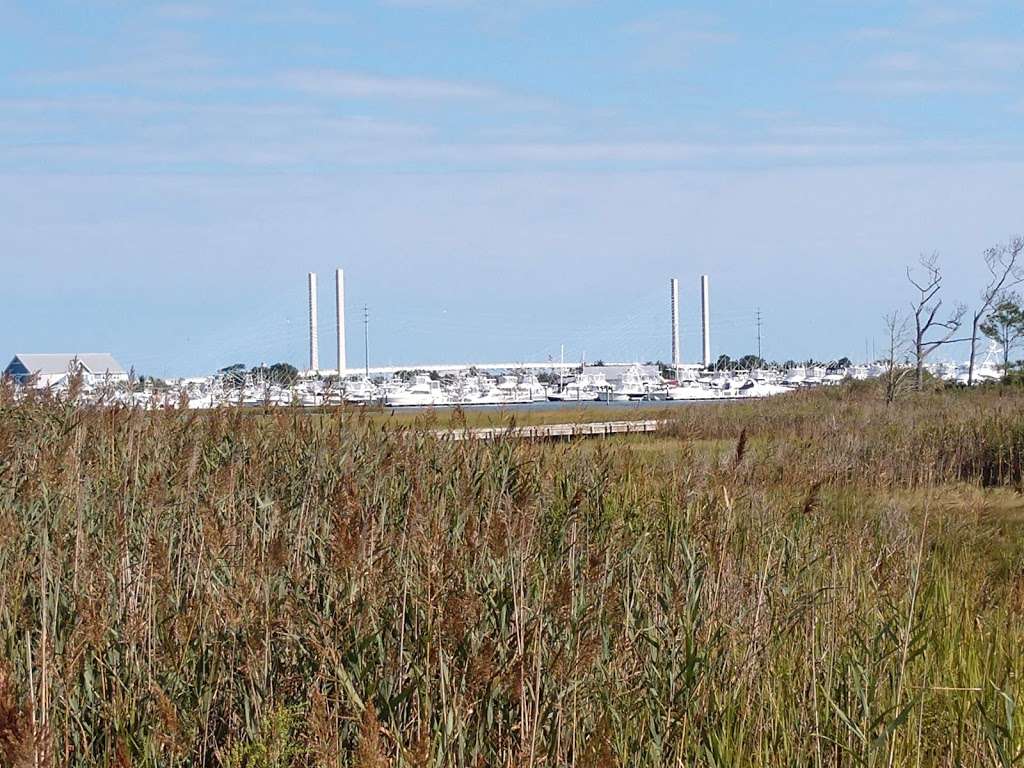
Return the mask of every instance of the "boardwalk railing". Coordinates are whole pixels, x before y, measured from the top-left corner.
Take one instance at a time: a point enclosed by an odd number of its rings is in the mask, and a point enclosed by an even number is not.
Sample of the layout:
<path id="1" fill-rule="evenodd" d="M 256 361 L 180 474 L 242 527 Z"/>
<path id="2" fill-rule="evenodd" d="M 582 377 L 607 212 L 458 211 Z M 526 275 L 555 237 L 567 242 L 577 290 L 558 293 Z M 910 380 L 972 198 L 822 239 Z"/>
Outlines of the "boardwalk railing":
<path id="1" fill-rule="evenodd" d="M 658 431 L 663 422 L 659 420 L 634 420 L 624 421 L 555 424 L 514 427 L 496 427 L 435 430 L 434 435 L 440 438 L 455 441 L 474 440 L 491 440 L 505 438 L 538 440 L 559 438 L 596 437 L 624 434 L 643 433 L 652 433 Z"/>

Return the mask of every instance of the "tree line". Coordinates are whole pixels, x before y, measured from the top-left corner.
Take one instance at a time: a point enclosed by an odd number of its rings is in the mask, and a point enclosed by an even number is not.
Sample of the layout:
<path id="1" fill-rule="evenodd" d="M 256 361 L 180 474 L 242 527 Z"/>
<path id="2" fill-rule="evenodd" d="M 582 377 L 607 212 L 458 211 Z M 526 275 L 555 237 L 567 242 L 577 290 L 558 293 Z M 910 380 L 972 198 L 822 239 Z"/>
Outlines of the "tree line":
<path id="1" fill-rule="evenodd" d="M 299 373 L 297 368 L 289 363 L 280 362 L 269 366 L 261 365 L 248 370 L 245 364 L 238 363 L 224 367 L 218 371 L 226 384 L 240 387 L 249 384 L 269 384 L 287 387 L 293 385 L 298 378 Z"/>

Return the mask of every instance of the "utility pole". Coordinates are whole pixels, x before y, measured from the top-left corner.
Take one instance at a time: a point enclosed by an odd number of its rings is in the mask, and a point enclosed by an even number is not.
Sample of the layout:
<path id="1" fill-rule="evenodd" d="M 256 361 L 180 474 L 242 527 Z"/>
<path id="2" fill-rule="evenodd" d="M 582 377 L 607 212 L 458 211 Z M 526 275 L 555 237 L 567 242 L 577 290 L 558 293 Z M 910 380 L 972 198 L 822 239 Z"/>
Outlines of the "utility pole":
<path id="1" fill-rule="evenodd" d="M 760 361 L 762 358 L 761 330 L 762 322 L 762 317 L 760 308 L 757 308 L 756 313 L 757 337 L 757 355 Z"/>
<path id="2" fill-rule="evenodd" d="M 364 304 L 363 309 L 364 331 L 364 362 L 365 374 L 368 379 L 369 372 L 368 340 L 368 306 Z"/>

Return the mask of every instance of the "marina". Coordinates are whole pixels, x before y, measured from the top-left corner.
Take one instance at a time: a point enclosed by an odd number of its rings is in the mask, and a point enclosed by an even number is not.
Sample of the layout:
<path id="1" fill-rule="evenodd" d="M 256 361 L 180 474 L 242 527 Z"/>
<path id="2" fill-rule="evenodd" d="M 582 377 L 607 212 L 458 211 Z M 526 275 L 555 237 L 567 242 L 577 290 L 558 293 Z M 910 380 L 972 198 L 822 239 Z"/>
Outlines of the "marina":
<path id="1" fill-rule="evenodd" d="M 563 348 L 559 360 L 488 363 L 450 363 L 371 367 L 365 324 L 362 369 L 349 367 L 345 340 L 345 285 L 343 269 L 335 270 L 335 368 L 321 366 L 317 274 L 308 273 L 308 366 L 301 370 L 285 362 L 246 370 L 244 365 L 233 365 L 207 376 L 137 380 L 108 353 L 17 354 L 4 373 L 16 384 L 15 398 L 41 390 L 58 399 L 69 397 L 86 404 L 162 409 L 205 410 L 224 407 L 296 407 L 371 406 L 391 409 L 517 407 L 590 403 L 608 404 L 693 402 L 765 399 L 804 389 L 839 385 L 845 382 L 881 378 L 889 369 L 883 360 L 853 363 L 771 365 L 758 356 L 746 356 L 763 367 L 744 368 L 731 364 L 725 355 L 712 363 L 710 281 L 707 275 L 700 276 L 699 326 L 701 339 L 699 363 L 683 362 L 680 341 L 679 281 L 669 279 L 670 362 L 566 363 Z M 926 363 L 925 368 L 936 380 L 961 385 L 1001 380 L 1001 349 L 994 343 L 973 368 L 947 360 Z M 893 369 L 906 367 L 907 363 L 893 364 Z"/>
<path id="2" fill-rule="evenodd" d="M 70 363 L 64 373 L 50 373 L 43 384 L 31 385 L 31 379 L 14 391 L 16 399 L 42 393 L 58 399 L 72 397 L 85 404 L 161 409 L 207 410 L 217 408 L 312 408 L 358 406 L 400 410 L 465 408 L 542 409 L 581 406 L 617 407 L 641 404 L 645 406 L 766 399 L 808 389 L 837 386 L 849 381 L 877 379 L 887 372 L 881 363 L 840 367 L 813 366 L 717 371 L 681 366 L 677 378 L 664 366 L 636 363 L 552 369 L 530 368 L 484 370 L 475 366 L 435 370 L 397 371 L 391 374 L 339 376 L 308 372 L 297 373 L 292 381 L 275 380 L 261 370 L 241 376 L 230 371 L 208 376 L 143 382 L 131 381 L 126 374 L 87 374 Z M 967 385 L 967 367 L 946 361 L 927 366 L 930 375 L 951 385 Z M 992 348 L 974 369 L 974 382 L 999 381 L 998 348 Z"/>

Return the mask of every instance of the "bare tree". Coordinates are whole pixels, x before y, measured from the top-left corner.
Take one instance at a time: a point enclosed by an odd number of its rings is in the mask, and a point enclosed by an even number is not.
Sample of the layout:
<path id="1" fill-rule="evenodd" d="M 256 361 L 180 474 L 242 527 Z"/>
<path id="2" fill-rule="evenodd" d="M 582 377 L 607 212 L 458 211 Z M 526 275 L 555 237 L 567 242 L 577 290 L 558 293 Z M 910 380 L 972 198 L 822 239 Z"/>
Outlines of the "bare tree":
<path id="1" fill-rule="evenodd" d="M 939 313 L 943 303 L 939 295 L 941 291 L 943 278 L 936 253 L 929 256 L 921 256 L 919 260 L 920 274 L 908 267 L 907 272 L 907 279 L 919 294 L 911 306 L 914 323 L 914 340 L 913 349 L 916 366 L 915 386 L 919 390 L 923 389 L 923 378 L 925 361 L 935 350 L 944 345 L 965 340 L 953 338 L 961 326 L 967 308 L 959 304 L 946 319 L 939 319 Z"/>
<path id="2" fill-rule="evenodd" d="M 908 346 L 907 341 L 907 320 L 898 310 L 884 317 L 888 335 L 886 354 L 884 361 L 886 367 L 885 380 L 885 395 L 887 405 L 892 403 L 907 389 L 907 380 L 912 370 L 907 363 Z"/>
<path id="3" fill-rule="evenodd" d="M 989 281 L 981 293 L 981 303 L 972 315 L 970 355 L 968 373 L 968 385 L 973 385 L 977 343 L 981 323 L 984 317 L 1004 293 L 1024 281 L 1024 273 L 1019 262 L 1024 261 L 1024 238 L 1015 237 L 1007 244 L 989 248 L 984 255 L 984 261 L 989 273 Z"/>

